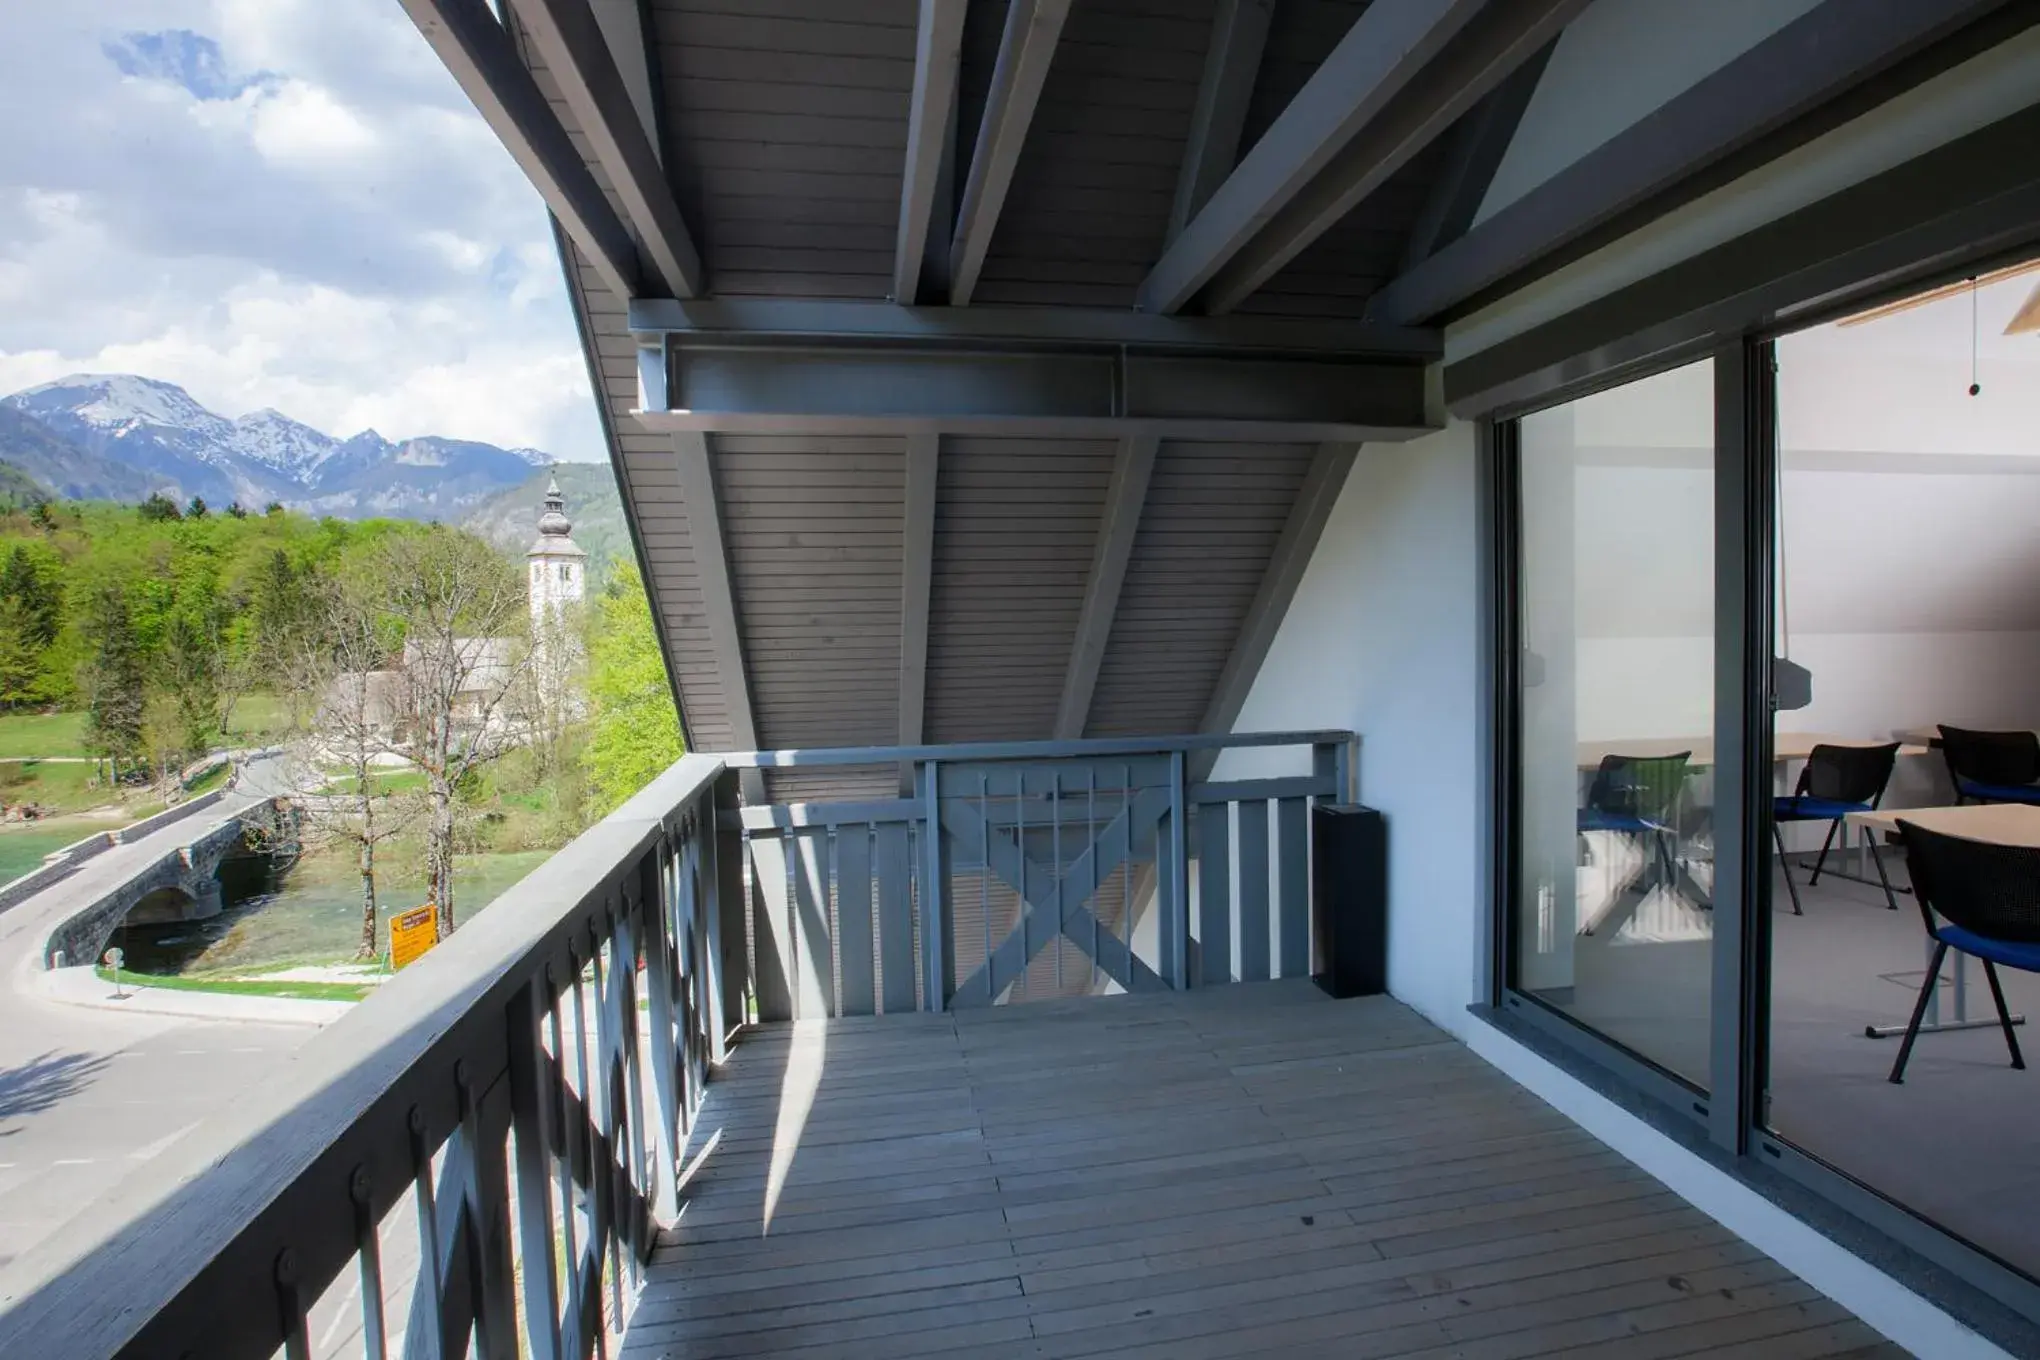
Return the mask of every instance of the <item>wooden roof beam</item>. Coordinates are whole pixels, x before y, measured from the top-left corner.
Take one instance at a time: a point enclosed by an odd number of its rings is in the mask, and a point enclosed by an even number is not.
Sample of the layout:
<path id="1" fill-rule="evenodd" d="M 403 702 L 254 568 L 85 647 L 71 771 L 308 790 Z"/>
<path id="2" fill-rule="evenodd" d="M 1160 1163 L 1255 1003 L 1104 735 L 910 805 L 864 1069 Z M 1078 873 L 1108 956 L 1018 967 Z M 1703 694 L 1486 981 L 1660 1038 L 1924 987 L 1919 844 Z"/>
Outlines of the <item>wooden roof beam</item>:
<path id="1" fill-rule="evenodd" d="M 1275 0 L 1219 0 L 1167 233 L 1173 241 L 1236 167 L 1250 99 L 1261 65 Z"/>
<path id="2" fill-rule="evenodd" d="M 1055 740 L 1082 738 L 1099 672 L 1104 657 L 1146 499 L 1160 440 L 1150 435 L 1133 435 L 1121 440 L 1110 481 L 1053 733 Z"/>
<path id="3" fill-rule="evenodd" d="M 629 233 L 516 50 L 510 35 L 483 0 L 400 0 L 407 13 L 543 199 L 569 238 L 587 257 L 611 292 L 624 301 L 644 294 L 636 248 Z"/>
<path id="4" fill-rule="evenodd" d="M 512 0 L 536 54 L 554 78 L 596 161 L 602 166 L 662 288 L 673 296 L 692 297 L 705 291 L 701 259 L 661 164 L 661 157 L 630 94 L 630 90 L 588 0 Z"/>
<path id="5" fill-rule="evenodd" d="M 1072 0 L 1011 0 L 950 249 L 950 300 L 953 305 L 967 305 L 975 289 Z"/>
<path id="6" fill-rule="evenodd" d="M 892 300 L 904 306 L 916 303 L 929 253 L 927 247 L 935 214 L 942 212 L 945 239 L 952 188 L 946 184 L 949 152 L 953 146 L 963 27 L 968 0 L 921 0 L 917 37 L 915 69 L 897 236 Z"/>

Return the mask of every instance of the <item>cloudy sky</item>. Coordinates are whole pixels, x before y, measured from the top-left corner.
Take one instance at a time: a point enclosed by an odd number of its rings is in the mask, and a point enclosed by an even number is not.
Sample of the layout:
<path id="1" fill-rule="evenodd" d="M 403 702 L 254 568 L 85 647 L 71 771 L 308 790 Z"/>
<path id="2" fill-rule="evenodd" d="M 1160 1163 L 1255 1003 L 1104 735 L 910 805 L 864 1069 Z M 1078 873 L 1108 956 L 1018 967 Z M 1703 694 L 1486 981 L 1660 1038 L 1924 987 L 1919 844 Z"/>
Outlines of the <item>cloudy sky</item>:
<path id="1" fill-rule="evenodd" d="M 599 433 L 543 206 L 393 0 L 66 0 L 7 4 L 0 71 L 0 303 L 0 394 L 79 371 L 132 372 L 179 383 L 224 416 L 270 406 L 342 437 L 371 425 L 391 438 L 429 433 L 540 447 L 570 460 L 601 457 Z"/>

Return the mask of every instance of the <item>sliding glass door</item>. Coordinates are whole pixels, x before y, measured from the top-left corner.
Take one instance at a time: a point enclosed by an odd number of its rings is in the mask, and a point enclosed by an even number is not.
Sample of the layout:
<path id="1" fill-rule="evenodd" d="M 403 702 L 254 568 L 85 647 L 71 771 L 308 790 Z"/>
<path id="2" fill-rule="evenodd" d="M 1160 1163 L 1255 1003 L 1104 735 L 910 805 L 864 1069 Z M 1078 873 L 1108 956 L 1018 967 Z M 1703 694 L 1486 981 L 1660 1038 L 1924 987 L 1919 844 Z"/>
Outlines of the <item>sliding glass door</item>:
<path id="1" fill-rule="evenodd" d="M 1517 602 L 1520 760 L 1514 821 L 1518 851 L 1509 925 L 1516 990 L 1700 1089 L 1709 1087 L 1713 957 L 1714 509 L 1714 365 L 1703 361 L 1527 415 L 1518 425 Z"/>

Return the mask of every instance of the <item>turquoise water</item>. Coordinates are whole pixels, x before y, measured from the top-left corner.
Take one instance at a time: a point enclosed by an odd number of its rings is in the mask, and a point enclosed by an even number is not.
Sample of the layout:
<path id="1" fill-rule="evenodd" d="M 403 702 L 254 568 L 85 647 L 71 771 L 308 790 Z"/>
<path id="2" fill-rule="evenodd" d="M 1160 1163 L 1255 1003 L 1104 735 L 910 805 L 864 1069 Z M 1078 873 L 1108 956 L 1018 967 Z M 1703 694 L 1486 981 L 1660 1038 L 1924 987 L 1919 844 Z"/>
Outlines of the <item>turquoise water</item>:
<path id="1" fill-rule="evenodd" d="M 351 962 L 360 941 L 361 883 L 351 857 L 334 854 L 280 865 L 265 856 L 236 859 L 222 866 L 220 876 L 227 908 L 220 916 L 198 923 L 121 928 L 113 941 L 123 949 L 128 969 L 157 974 L 242 972 L 284 966 Z M 456 905 L 459 919 L 468 919 L 550 856 L 548 850 L 461 857 L 456 864 Z M 388 950 L 387 919 L 424 903 L 425 891 L 405 874 L 378 875 L 379 948 Z"/>

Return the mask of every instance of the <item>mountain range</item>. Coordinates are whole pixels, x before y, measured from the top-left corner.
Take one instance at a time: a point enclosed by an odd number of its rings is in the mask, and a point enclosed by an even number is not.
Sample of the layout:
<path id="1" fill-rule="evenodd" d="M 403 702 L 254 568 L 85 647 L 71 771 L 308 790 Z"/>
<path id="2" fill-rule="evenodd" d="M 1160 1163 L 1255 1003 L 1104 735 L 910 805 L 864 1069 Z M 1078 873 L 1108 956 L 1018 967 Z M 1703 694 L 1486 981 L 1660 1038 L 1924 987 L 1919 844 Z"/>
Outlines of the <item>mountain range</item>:
<path id="1" fill-rule="evenodd" d="M 158 491 L 182 503 L 195 495 L 218 507 L 236 501 L 255 509 L 274 501 L 313 514 L 350 518 L 381 516 L 454 521 L 506 491 L 521 487 L 555 460 L 541 451 L 428 435 L 392 441 L 371 429 L 343 438 L 331 436 L 269 408 L 231 420 L 209 410 L 175 384 L 133 375 L 73 375 L 0 398 L 0 461 L 65 498 L 138 502 Z"/>

